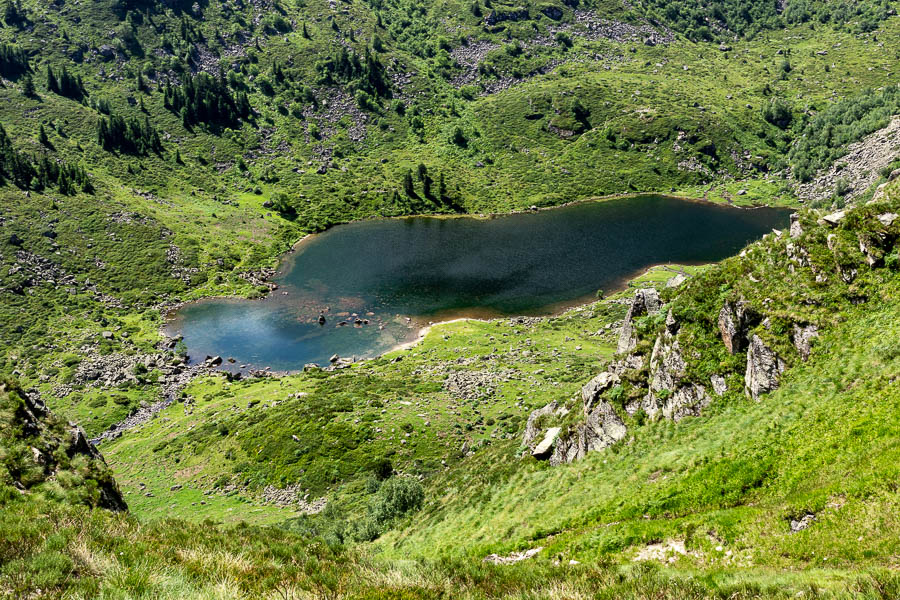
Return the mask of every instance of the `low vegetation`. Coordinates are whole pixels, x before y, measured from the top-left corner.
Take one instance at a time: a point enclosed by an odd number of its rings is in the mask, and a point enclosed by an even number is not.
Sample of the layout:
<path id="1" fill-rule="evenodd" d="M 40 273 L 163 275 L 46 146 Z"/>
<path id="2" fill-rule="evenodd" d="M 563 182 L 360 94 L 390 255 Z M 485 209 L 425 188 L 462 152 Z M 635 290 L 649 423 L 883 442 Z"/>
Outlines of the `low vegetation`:
<path id="1" fill-rule="evenodd" d="M 656 266 L 622 290 L 552 318 L 470 320 L 439 325 L 415 347 L 348 367 L 237 381 L 217 373 L 194 377 L 152 418 L 101 444 L 105 462 L 85 440 L 158 401 L 166 381 L 160 365 L 142 358 L 184 349 L 161 348 L 160 326 L 173 305 L 209 296 L 259 297 L 280 257 L 302 236 L 357 219 L 425 213 L 500 213 L 631 192 L 662 192 L 741 205 L 800 205 L 792 191 L 831 168 L 838 170 L 849 146 L 886 127 L 900 111 L 895 75 L 900 26 L 890 2 L 666 2 L 447 0 L 189 2 L 8 0 L 0 14 L 0 596 L 15 598 L 798 598 L 897 598 L 898 537 L 898 315 L 897 187 L 889 160 L 870 191 L 854 190 L 840 176 L 817 208 L 857 203 L 830 225 L 817 222 L 827 211 L 802 210 L 800 238 L 779 231 L 718 266 Z M 691 382 L 723 374 L 728 389 L 697 416 L 670 422 L 640 410 L 622 415 L 628 437 L 580 461 L 555 467 L 533 458 L 521 438 L 530 412 L 554 401 L 574 409 L 560 427 L 576 426 L 582 385 L 617 358 L 616 339 L 635 287 L 657 287 L 677 319 Z M 725 301 L 745 300 L 769 319 L 752 327 L 786 364 L 778 389 L 751 402 L 743 392 L 744 356 L 725 352 L 716 320 Z M 604 394 L 617 411 L 646 394 L 647 369 L 642 366 Z M 638 354 L 650 354 L 666 313 L 636 320 Z M 818 334 L 807 361 L 789 341 L 794 324 L 814 325 Z M 666 288 L 676 273 L 688 282 Z"/>

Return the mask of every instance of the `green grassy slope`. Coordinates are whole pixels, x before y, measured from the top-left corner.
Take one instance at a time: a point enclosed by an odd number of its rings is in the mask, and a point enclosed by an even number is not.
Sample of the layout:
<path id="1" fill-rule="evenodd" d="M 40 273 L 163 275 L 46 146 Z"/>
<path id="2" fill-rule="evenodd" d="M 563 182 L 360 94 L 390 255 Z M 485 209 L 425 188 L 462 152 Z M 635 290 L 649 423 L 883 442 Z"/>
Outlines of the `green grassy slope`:
<path id="1" fill-rule="evenodd" d="M 562 6 L 558 22 L 541 11 L 551 5 L 530 6 L 527 20 L 488 25 L 464 3 L 349 5 L 333 8 L 326 2 L 274 5 L 204 3 L 196 15 L 191 6 L 106 1 L 75 4 L 21 3 L 21 18 L 5 18 L 0 38 L 26 53 L 31 74 L 9 71 L 0 93 L 0 122 L 21 155 L 85 168 L 95 192 L 60 194 L 54 181 L 1 186 L 3 235 L 0 239 L 2 369 L 41 386 L 52 405 L 101 429 L 156 392 L 121 390 L 130 400 L 100 411 L 83 409 L 93 398 L 67 400 L 53 390 L 66 382 L 67 348 L 125 352 L 147 351 L 160 322 L 158 307 L 198 296 L 260 293 L 241 274 L 272 265 L 303 233 L 352 219 L 419 212 L 500 212 L 631 191 L 670 191 L 740 204 L 792 202 L 785 179 L 765 175 L 786 165 L 789 144 L 803 129 L 808 115 L 824 109 L 831 100 L 890 83 L 899 21 L 887 17 L 875 31 L 806 22 L 731 41 L 729 51 L 674 35 L 669 43 L 643 44 L 650 31 L 641 8 L 629 10 L 614 2 Z M 225 125 L 214 120 L 196 123 L 167 107 L 165 88 L 201 71 L 216 73 L 221 66 L 230 96 L 246 94 L 254 115 Z M 97 124 L 108 113 L 150 125 L 160 138 L 161 151 L 107 151 L 98 143 Z M 86 96 L 71 98 L 48 88 L 47 67 L 80 77 Z M 764 110 L 776 97 L 785 104 L 794 121 L 784 130 L 764 120 Z M 382 67 L 340 67 L 339 46 L 364 59 L 367 47 Z M 101 330 L 122 326 L 137 344 L 97 341 Z M 403 189 L 404 174 L 426 166 L 433 196 L 414 174 L 410 196 Z M 19 267 L 34 255 L 53 264 L 54 274 Z M 392 81 L 380 92 L 371 87 L 378 74 Z M 555 38 L 562 30 L 572 42 L 571 48 Z M 36 90 L 30 98 L 24 94 L 29 76 Z M 68 274 L 80 284 L 56 282 Z"/>
<path id="2" fill-rule="evenodd" d="M 343 550 L 353 531 L 340 524 L 359 517 L 384 483 L 368 482 L 333 489 L 329 499 L 344 504 L 288 525 L 302 536 L 283 531 L 159 520 L 152 524 L 82 512 L 39 501 L 10 500 L 3 513 L 4 530 L 18 552 L 4 560 L 3 589 L 15 594 L 39 586 L 51 595 L 125 594 L 131 597 L 252 597 L 307 593 L 343 597 L 505 597 L 768 598 L 815 594 L 822 597 L 890 598 L 896 591 L 897 521 L 897 356 L 893 349 L 899 313 L 892 301 L 899 281 L 893 269 L 881 267 L 862 275 L 868 302 L 857 306 L 837 298 L 809 361 L 788 369 L 778 390 L 754 404 L 737 393 L 713 404 L 699 417 L 634 426 L 628 440 L 573 464 L 551 468 L 530 458 L 517 459 L 518 437 L 473 445 L 474 454 L 435 469 L 420 449 L 389 455 L 396 467 L 413 476 L 416 456 L 423 458 L 425 503 L 418 513 L 387 522 L 388 531 L 372 545 Z M 264 403 L 301 390 L 316 394 L 316 385 L 340 386 L 351 393 L 325 395 L 335 400 L 365 393 L 369 407 L 404 390 L 386 388 L 393 368 L 427 366 L 415 356 L 449 350 L 444 335 L 481 337 L 504 324 L 458 323 L 436 330 L 398 363 L 377 360 L 362 366 L 378 373 L 376 387 L 355 372 L 241 384 L 237 393 L 217 379 L 195 383 L 197 426 L 191 429 L 192 416 L 169 412 L 133 435 L 106 447 L 115 469 L 117 459 L 149 455 L 138 447 L 166 439 L 154 460 L 164 467 L 133 473 L 155 494 L 140 503 L 134 490 L 127 496 L 136 514 L 148 517 L 212 515 L 227 522 L 235 512 L 262 523 L 288 515 L 282 510 L 260 510 L 234 495 L 208 496 L 206 505 L 192 507 L 228 449 L 240 450 L 242 436 L 252 441 L 253 425 L 228 429 L 243 420 L 233 408 L 255 398 Z M 184 480 L 193 495 L 165 494 L 160 479 L 180 444 L 195 444 L 200 453 L 185 452 Z M 694 277 L 674 304 L 691 305 L 705 285 L 728 279 L 742 259 L 734 259 Z M 532 326 L 530 338 L 541 342 L 584 325 L 587 309 Z M 536 557 L 514 566 L 481 563 L 486 553 L 543 547 Z M 548 392 L 546 383 L 527 394 L 536 406 L 549 398 L 569 396 L 576 387 Z M 256 467 L 258 476 L 292 466 L 277 452 Z M 49 538 L 36 514 L 48 514 L 67 525 Z M 816 515 L 808 529 L 792 534 L 789 523 L 807 514 Z M 305 460 L 305 467 L 327 465 L 328 455 L 320 450 Z M 402 403 L 385 423 L 413 421 Z M 355 402 L 349 415 L 326 418 L 328 428 L 351 423 Z M 332 447 L 349 465 L 354 464 L 354 451 Z M 765 252 L 781 243 L 772 237 L 755 246 Z M 248 415 L 281 408 L 247 407 Z M 851 213 L 847 231 L 864 222 Z M 492 352 L 490 339 L 472 354 Z M 138 482 L 125 472 L 126 492 Z M 650 564 L 633 559 L 649 549 Z M 272 443 L 281 438 L 267 421 Z M 403 380 L 415 384 L 417 375 L 409 372 Z M 329 428 L 328 443 L 340 440 Z M 310 545 L 309 534 L 324 541 Z M 449 425 L 436 418 L 435 429 Z M 644 280 L 665 280 L 654 273 Z M 779 269 L 778 258 L 766 268 Z M 469 433 L 478 440 L 479 425 Z"/>
<path id="3" fill-rule="evenodd" d="M 422 478 L 426 503 L 413 518 L 388 524 L 373 548 L 390 558 L 455 556 L 478 560 L 489 553 L 544 547 L 536 561 L 628 562 L 654 544 L 684 543 L 685 553 L 669 552 L 677 572 L 701 573 L 711 582 L 748 578 L 780 585 L 848 585 L 862 569 L 891 569 L 897 554 L 897 423 L 896 357 L 890 342 L 897 334 L 896 233 L 874 217 L 896 210 L 895 185 L 879 203 L 851 211 L 838 228 L 816 223 L 815 213 L 804 213 L 801 238 L 771 235 L 739 256 L 698 273 L 680 289 L 664 291 L 679 321 L 690 377 L 707 378 L 706 371 L 724 373 L 731 390 L 697 417 L 641 424 L 639 415 L 624 417 L 631 431 L 625 440 L 580 462 L 555 468 L 520 455 L 520 432 L 529 411 L 553 399 L 565 403 L 612 355 L 613 332 L 605 325 L 622 317 L 628 293 L 531 325 L 508 320 L 452 323 L 434 329 L 417 348 L 379 359 L 333 375 L 313 373 L 259 382 L 226 383 L 217 378 L 197 382 L 187 390 L 192 399 L 167 411 L 142 429 L 105 447 L 112 464 L 120 466 L 127 497 L 139 514 L 215 515 L 228 521 L 248 519 L 266 522 L 294 514 L 291 510 L 259 505 L 253 490 L 296 484 L 313 498 L 328 497 L 326 512 L 294 521 L 291 527 L 323 536 L 333 545 L 374 535 L 368 525 L 379 490 L 383 458 L 402 474 Z M 790 365 L 778 390 L 753 403 L 743 395 L 743 356 L 725 355 L 715 323 L 723 299 L 741 296 L 770 317 L 770 327 L 758 330 Z M 447 370 L 516 369 L 509 381 L 497 383 L 495 391 L 463 402 L 447 383 Z M 780 336 L 794 320 L 818 324 L 821 334 L 807 363 Z M 868 267 L 855 239 L 881 239 L 875 266 Z M 803 246 L 815 268 L 790 266 L 788 243 Z M 637 326 L 652 341 L 661 319 L 648 317 Z M 789 525 L 809 513 L 817 517 L 809 528 L 794 534 Z M 137 469 L 134 462 L 152 452 L 159 469 Z M 671 272 L 655 271 L 640 282 L 664 281 Z M 173 471 L 186 488 L 167 491 Z M 859 273 L 850 285 L 839 276 L 852 267 Z M 205 490 L 205 509 L 193 505 Z M 643 394 L 626 386 L 619 395 Z M 154 497 L 141 497 L 146 482 Z"/>
<path id="4" fill-rule="evenodd" d="M 160 395 L 159 367 L 135 368 L 111 387 L 79 379 L 80 367 L 156 353 L 164 312 L 178 302 L 213 295 L 256 296 L 268 290 L 254 274 L 269 267 L 304 234 L 353 219 L 416 213 L 503 212 L 621 193 L 661 191 L 737 204 L 797 205 L 791 186 L 841 157 L 846 145 L 881 127 L 892 112 L 900 24 L 889 3 L 790 3 L 781 15 L 767 3 L 721 4 L 716 11 L 700 3 L 542 2 L 197 2 L 24 0 L 3 6 L 0 54 L 0 123 L 10 139 L 0 145 L 0 373 L 38 390 L 54 410 L 97 434 Z M 895 183 L 883 204 L 859 210 L 831 232 L 806 213 L 804 245 L 827 281 L 785 262 L 787 238 L 773 237 L 715 268 L 701 268 L 683 289 L 662 292 L 676 310 L 694 381 L 724 371 L 731 390 L 697 417 L 674 423 L 627 415 L 627 439 L 580 462 L 553 469 L 522 455 L 521 434 L 528 413 L 552 400 L 576 406 L 581 385 L 611 360 L 628 293 L 542 320 L 465 321 L 436 326 L 418 346 L 342 370 L 234 383 L 213 375 L 194 380 L 175 403 L 144 425 L 102 446 L 134 515 L 122 518 L 65 506 L 60 501 L 96 503 L 94 480 L 110 481 L 98 464 L 61 458 L 62 470 L 38 469 L 30 438 L 12 425 L 12 395 L 4 395 L 0 458 L 11 475 L 0 480 L 0 595 L 88 597 L 547 597 L 746 598 L 808 594 L 889 598 L 898 595 L 896 335 L 896 226 L 873 226 L 874 211 L 898 210 Z M 714 329 L 721 302 L 743 296 L 772 320 L 757 330 L 790 365 L 779 390 L 752 404 L 741 394 L 743 357 L 726 355 Z M 809 362 L 802 362 L 785 337 L 794 322 L 814 323 L 822 330 Z M 317 514 L 262 501 L 269 486 L 328 506 Z M 186 82 L 205 82 L 216 90 L 185 110 L 171 105 Z M 481 564 L 486 553 L 545 548 L 519 566 Z M 130 134 L 99 140 L 98 123 L 113 116 L 133 121 Z M 662 319 L 641 320 L 641 349 L 648 353 Z M 640 372 L 617 392 L 617 402 L 643 395 Z M 663 286 L 672 272 L 656 268 L 634 284 Z M 810 528 L 790 534 L 790 520 L 816 514 Z M 877 245 L 872 269 L 856 248 Z M 238 119 L 231 114 L 245 97 L 253 111 Z M 228 527 L 243 521 L 281 528 Z M 859 273 L 848 285 L 840 277 L 851 268 Z M 20 499 L 23 472 L 32 493 Z M 158 135 L 157 149 L 139 149 Z"/>

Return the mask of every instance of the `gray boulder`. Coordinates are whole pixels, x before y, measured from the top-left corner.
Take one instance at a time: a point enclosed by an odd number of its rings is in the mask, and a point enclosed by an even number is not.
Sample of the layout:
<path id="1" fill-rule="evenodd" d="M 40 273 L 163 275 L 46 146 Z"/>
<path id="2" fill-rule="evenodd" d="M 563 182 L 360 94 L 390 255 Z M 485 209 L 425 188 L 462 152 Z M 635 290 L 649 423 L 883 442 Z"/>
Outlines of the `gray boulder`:
<path id="1" fill-rule="evenodd" d="M 531 412 L 528 418 L 522 442 L 526 447 L 532 447 L 542 431 L 537 425 L 538 420 L 543 416 L 552 414 L 557 410 L 558 406 L 557 402 L 552 402 L 542 407 Z"/>
<path id="2" fill-rule="evenodd" d="M 608 402 L 600 401 L 586 417 L 583 423 L 570 430 L 568 435 L 557 438 L 555 446 L 549 460 L 550 464 L 555 466 L 584 458 L 588 452 L 596 451 L 610 446 L 625 437 L 627 429 L 623 421 Z"/>
<path id="3" fill-rule="evenodd" d="M 618 353 L 627 353 L 634 349 L 637 343 L 637 339 L 634 331 L 633 322 L 635 318 L 647 315 L 652 315 L 658 313 L 661 307 L 661 302 L 657 291 L 653 288 L 646 288 L 637 290 L 624 320 L 617 347 Z"/>
<path id="4" fill-rule="evenodd" d="M 705 386 L 683 381 L 687 368 L 678 340 L 667 329 L 655 342 L 650 362 L 649 390 L 641 406 L 649 416 L 654 417 L 661 414 L 665 418 L 677 421 L 687 415 L 698 415 L 710 402 Z"/>
<path id="5" fill-rule="evenodd" d="M 799 219 L 799 213 L 792 213 L 790 216 L 790 237 L 795 239 L 800 237 L 803 233 L 803 229 Z"/>
<path id="6" fill-rule="evenodd" d="M 759 322 L 759 316 L 750 306 L 748 302 L 742 300 L 737 302 L 726 301 L 718 316 L 718 324 L 722 340 L 730 354 L 735 354 L 743 350 L 747 345 L 747 331 Z"/>
<path id="7" fill-rule="evenodd" d="M 745 376 L 745 394 L 757 402 L 762 394 L 777 389 L 779 384 L 779 377 L 786 367 L 785 362 L 756 335 L 752 335 L 750 342 L 747 357 L 747 364 Z"/>
<path id="8" fill-rule="evenodd" d="M 804 361 L 808 359 L 811 349 L 812 341 L 818 337 L 818 328 L 814 325 L 796 325 L 795 323 L 791 337 L 794 345 L 801 357 Z"/>
<path id="9" fill-rule="evenodd" d="M 545 459 L 549 458 L 552 450 L 561 430 L 561 427 L 552 427 L 546 432 L 542 441 L 536 446 L 532 452 L 532 456 L 539 459 Z"/>
<path id="10" fill-rule="evenodd" d="M 602 392 L 619 383 L 620 379 L 616 374 L 608 372 L 603 372 L 596 376 L 590 381 L 582 387 L 582 398 L 585 415 L 589 414 L 594 408 L 596 404 L 600 399 Z"/>

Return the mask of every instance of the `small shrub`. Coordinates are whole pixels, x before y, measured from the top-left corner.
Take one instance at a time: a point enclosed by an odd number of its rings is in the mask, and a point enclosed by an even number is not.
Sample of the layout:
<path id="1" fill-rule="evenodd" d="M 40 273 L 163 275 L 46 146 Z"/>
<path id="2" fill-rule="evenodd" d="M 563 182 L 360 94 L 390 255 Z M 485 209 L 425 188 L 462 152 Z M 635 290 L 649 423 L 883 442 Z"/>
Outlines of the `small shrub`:
<path id="1" fill-rule="evenodd" d="M 424 490 L 421 484 L 417 480 L 406 477 L 392 477 L 384 481 L 379 490 L 378 495 L 370 508 L 370 516 L 376 522 L 382 524 L 393 520 L 413 511 L 420 509 L 424 501 Z"/>

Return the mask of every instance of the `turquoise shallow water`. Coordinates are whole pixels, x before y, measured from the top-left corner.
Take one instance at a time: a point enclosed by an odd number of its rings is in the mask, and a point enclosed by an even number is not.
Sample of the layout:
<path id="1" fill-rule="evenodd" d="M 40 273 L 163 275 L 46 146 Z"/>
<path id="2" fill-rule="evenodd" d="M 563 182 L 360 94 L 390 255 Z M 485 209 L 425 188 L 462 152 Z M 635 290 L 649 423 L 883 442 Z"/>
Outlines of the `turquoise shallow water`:
<path id="1" fill-rule="evenodd" d="M 333 353 L 346 357 L 371 357 L 413 337 L 417 326 L 426 320 L 462 315 L 546 314 L 555 307 L 616 286 L 640 269 L 662 262 L 698 263 L 716 261 L 734 254 L 749 242 L 788 223 L 788 210 L 765 208 L 749 210 L 657 196 L 641 196 L 488 219 L 423 217 L 368 221 L 339 226 L 307 240 L 286 257 L 275 279 L 280 288 L 264 300 L 209 300 L 188 305 L 178 311 L 167 329 L 182 334 L 194 361 L 213 355 L 236 358 L 235 364 L 293 371 L 312 361 L 324 365 Z M 321 313 L 326 317 L 324 326 L 316 322 Z"/>

